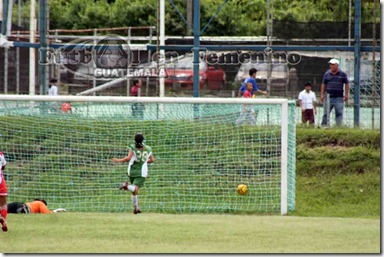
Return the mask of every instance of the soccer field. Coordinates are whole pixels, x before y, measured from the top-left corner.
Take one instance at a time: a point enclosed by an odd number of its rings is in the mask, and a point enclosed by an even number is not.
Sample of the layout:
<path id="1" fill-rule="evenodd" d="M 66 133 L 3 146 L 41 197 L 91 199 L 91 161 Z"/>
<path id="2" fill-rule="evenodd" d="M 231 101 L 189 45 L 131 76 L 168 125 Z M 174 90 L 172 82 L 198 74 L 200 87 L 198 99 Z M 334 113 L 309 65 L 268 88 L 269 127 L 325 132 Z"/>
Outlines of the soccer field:
<path id="1" fill-rule="evenodd" d="M 326 218 L 279 216 L 233 215 L 167 214 L 144 213 L 140 215 L 134 215 L 130 213 L 62 213 L 49 215 L 8 215 L 9 232 L 0 234 L 1 248 L 2 253 L 380 253 L 380 219 Z"/>

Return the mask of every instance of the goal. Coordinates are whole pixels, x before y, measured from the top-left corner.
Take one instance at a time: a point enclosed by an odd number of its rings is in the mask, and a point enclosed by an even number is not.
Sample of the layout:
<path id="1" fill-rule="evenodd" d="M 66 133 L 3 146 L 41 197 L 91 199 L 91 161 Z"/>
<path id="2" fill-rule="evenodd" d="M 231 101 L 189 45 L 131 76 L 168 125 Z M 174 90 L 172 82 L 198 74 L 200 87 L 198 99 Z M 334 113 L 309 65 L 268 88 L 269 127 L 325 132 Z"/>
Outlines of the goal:
<path id="1" fill-rule="evenodd" d="M 156 162 L 149 165 L 149 174 L 144 187 L 140 190 L 139 203 L 142 210 L 146 212 L 189 213 L 193 212 L 214 213 L 286 213 L 295 209 L 295 103 L 284 99 L 197 98 L 114 97 L 98 96 L 53 96 L 0 95 L 0 115 L 1 151 L 5 153 L 8 163 L 5 175 L 9 192 L 9 201 L 28 201 L 38 197 L 46 199 L 50 208 L 63 207 L 70 211 L 126 212 L 132 209 L 130 193 L 116 189 L 120 183 L 127 180 L 127 163 L 117 164 L 111 162 L 112 157 L 122 158 L 128 154 L 127 146 L 133 143 L 134 134 L 140 132 L 145 136 L 145 144 L 151 145 Z M 237 184 L 246 184 L 250 190 L 243 196 L 236 193 Z M 59 108 L 65 102 L 65 108 Z"/>

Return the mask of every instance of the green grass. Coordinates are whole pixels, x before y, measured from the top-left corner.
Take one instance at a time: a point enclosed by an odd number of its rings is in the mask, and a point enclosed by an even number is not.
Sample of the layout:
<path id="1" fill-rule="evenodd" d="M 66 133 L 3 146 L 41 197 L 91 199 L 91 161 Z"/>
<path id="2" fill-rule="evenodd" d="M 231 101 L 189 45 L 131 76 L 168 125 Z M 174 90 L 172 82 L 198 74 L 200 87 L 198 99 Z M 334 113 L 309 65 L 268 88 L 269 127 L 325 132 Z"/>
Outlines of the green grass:
<path id="1" fill-rule="evenodd" d="M 296 131 L 297 145 L 304 144 L 309 147 L 329 146 L 333 146 L 337 145 L 339 146 L 350 147 L 361 146 L 369 148 L 380 149 L 380 130 L 365 130 L 349 128 L 340 128 L 324 129 L 302 128 L 298 127 Z"/>
<path id="2" fill-rule="evenodd" d="M 326 218 L 319 218 L 243 215 L 160 214 L 144 213 L 137 215 L 130 213 L 62 213 L 49 215 L 8 215 L 9 232 L 0 234 L 1 248 L 2 253 L 380 253 L 380 219 Z"/>
<path id="3" fill-rule="evenodd" d="M 279 213 L 279 189 L 270 187 L 279 181 L 278 174 L 262 173 L 273 170 L 271 159 L 265 157 L 273 153 L 278 134 L 275 128 L 249 127 L 234 128 L 225 124 L 213 124 L 201 122 L 193 129 L 185 121 L 175 122 L 163 121 L 159 122 L 105 121 L 90 122 L 86 120 L 33 117 L 5 117 L 0 120 L 2 131 L 2 151 L 7 153 L 9 164 L 6 172 L 9 177 L 7 181 L 11 200 L 24 201 L 34 197 L 43 197 L 48 200 L 50 208 L 65 207 L 70 212 L 51 215 L 8 215 L 9 233 L 0 233 L 1 251 L 8 253 L 250 253 L 380 253 L 380 134 L 379 130 L 333 129 L 329 130 L 297 128 L 296 142 L 296 210 L 285 217 L 266 215 L 271 212 Z M 136 216 L 131 213 L 131 204 L 129 194 L 116 190 L 116 184 L 125 178 L 126 166 L 106 163 L 110 158 L 126 154 L 126 146 L 130 136 L 137 131 L 143 131 L 149 138 L 148 145 L 154 145 L 156 164 L 151 169 L 152 174 L 140 194 L 140 204 L 144 213 Z M 248 196 L 239 196 L 234 192 L 239 181 L 248 182 L 251 186 Z M 239 158 L 251 152 L 258 158 L 258 164 Z M 221 148 L 220 159 L 214 162 L 216 154 Z M 269 203 L 269 210 L 262 209 Z M 74 211 L 101 211 L 97 212 L 78 212 Z M 233 149 L 239 156 L 233 156 Z M 245 141 L 253 144 L 240 144 Z M 220 215 L 211 213 L 228 213 Z M 169 212 L 163 214 L 153 212 Z M 187 214 L 173 214 L 183 212 Z"/>
<path id="4" fill-rule="evenodd" d="M 309 177 L 301 176 L 297 176 L 296 204 L 297 208 L 291 215 L 307 216 L 340 217 L 380 218 L 380 172 L 357 175 L 343 175 L 332 176 L 328 175 L 324 176 L 313 176 Z"/>
<path id="5" fill-rule="evenodd" d="M 317 129 L 297 129 L 296 164 L 296 209 L 291 215 L 310 216 L 339 217 L 357 217 L 376 218 L 380 217 L 380 181 L 381 177 L 380 166 L 380 130 L 336 129 L 327 130 Z"/>

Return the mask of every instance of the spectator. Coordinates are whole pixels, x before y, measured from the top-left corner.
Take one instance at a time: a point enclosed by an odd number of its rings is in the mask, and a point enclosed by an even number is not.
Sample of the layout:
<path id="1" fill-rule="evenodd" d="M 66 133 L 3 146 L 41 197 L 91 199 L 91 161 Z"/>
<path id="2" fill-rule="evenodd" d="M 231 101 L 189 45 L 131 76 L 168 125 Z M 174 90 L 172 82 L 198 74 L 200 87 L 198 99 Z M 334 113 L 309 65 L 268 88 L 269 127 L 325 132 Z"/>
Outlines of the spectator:
<path id="1" fill-rule="evenodd" d="M 72 111 L 72 107 L 70 103 L 70 102 L 67 101 L 67 102 L 62 103 L 61 108 L 62 113 L 64 114 L 68 113 L 72 113 L 73 109 Z"/>
<path id="2" fill-rule="evenodd" d="M 348 101 L 349 88 L 349 84 L 348 79 L 346 73 L 339 69 L 339 61 L 336 59 L 331 59 L 329 62 L 330 69 L 324 75 L 321 87 L 321 100 L 324 104 L 324 113 L 321 126 L 329 126 L 328 122 L 330 114 L 333 108 L 335 108 L 336 120 L 337 127 L 342 125 L 344 108 L 344 101 Z M 329 96 L 329 115 L 327 112 L 327 101 L 325 93 Z M 343 88 L 345 84 L 345 89 Z"/>
<path id="3" fill-rule="evenodd" d="M 256 82 L 256 75 L 257 71 L 255 68 L 251 68 L 249 71 L 249 77 L 245 79 L 243 83 L 238 92 L 238 97 L 241 97 L 247 89 L 247 83 L 252 83 L 253 89 L 252 87 L 251 95 L 253 95 L 259 92 L 266 95 L 267 93 L 267 91 L 263 91 L 259 90 L 258 86 Z"/>
<path id="4" fill-rule="evenodd" d="M 299 100 L 299 104 L 301 108 L 302 112 L 302 121 L 305 125 L 308 121 L 310 125 L 314 125 L 315 118 L 314 118 L 316 114 L 316 109 L 315 105 L 316 99 L 315 93 L 311 90 L 312 84 L 308 81 L 305 85 L 305 89 L 299 93 L 298 100 Z"/>
<path id="5" fill-rule="evenodd" d="M 243 104 L 242 109 L 242 111 L 239 118 L 237 119 L 236 124 L 237 125 L 241 125 L 241 124 L 249 122 L 251 125 L 255 125 L 256 123 L 255 111 L 251 105 Z M 247 85 L 247 91 L 244 92 L 243 98 L 252 98 L 252 97 L 251 93 L 253 89 L 253 85 L 252 82 L 248 82 Z"/>
<path id="6" fill-rule="evenodd" d="M 56 96 L 58 95 L 57 80 L 55 79 L 51 79 L 50 81 L 48 95 L 51 96 Z M 59 103 L 55 102 L 50 102 L 49 107 L 50 112 L 53 113 L 58 113 L 60 108 L 60 107 Z"/>
<path id="7" fill-rule="evenodd" d="M 144 111 L 145 107 L 143 103 L 134 103 L 131 105 L 132 111 L 132 116 L 135 118 L 143 119 L 144 115 Z M 133 96 L 137 97 L 142 96 L 141 91 L 142 81 L 139 79 L 133 81 L 133 86 L 132 86 L 130 95 Z"/>
<path id="8" fill-rule="evenodd" d="M 58 94 L 57 80 L 55 79 L 51 79 L 50 81 L 48 95 L 51 96 L 57 96 Z"/>
<path id="9" fill-rule="evenodd" d="M 31 202 L 24 203 L 18 202 L 12 202 L 8 204 L 8 213 L 24 214 L 37 213 L 47 214 L 60 212 L 64 212 L 67 210 L 63 208 L 59 208 L 52 211 L 48 209 L 47 204 L 47 202 L 43 199 L 35 199 Z"/>

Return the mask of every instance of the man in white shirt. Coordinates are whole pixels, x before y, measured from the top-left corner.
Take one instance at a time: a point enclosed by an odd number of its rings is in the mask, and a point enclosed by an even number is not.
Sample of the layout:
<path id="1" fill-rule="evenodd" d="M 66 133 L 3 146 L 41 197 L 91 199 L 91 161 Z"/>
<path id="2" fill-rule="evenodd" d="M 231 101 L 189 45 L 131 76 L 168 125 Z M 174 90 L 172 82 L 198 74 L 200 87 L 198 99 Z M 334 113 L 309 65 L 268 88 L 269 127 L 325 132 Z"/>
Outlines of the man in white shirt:
<path id="1" fill-rule="evenodd" d="M 305 89 L 299 93 L 298 99 L 302 112 L 302 121 L 305 125 L 308 121 L 310 125 L 314 125 L 314 117 L 316 114 L 316 110 L 315 106 L 316 98 L 315 94 L 311 89 L 312 84 L 308 81 L 305 85 Z"/>
<path id="2" fill-rule="evenodd" d="M 50 82 L 48 94 L 50 96 L 57 96 L 58 94 L 58 89 L 56 85 L 57 81 L 56 79 L 51 79 Z"/>

